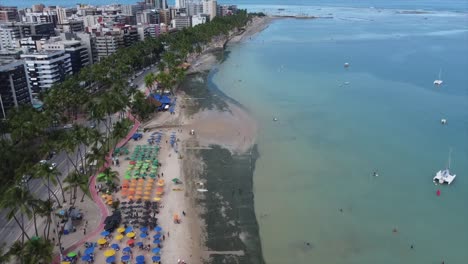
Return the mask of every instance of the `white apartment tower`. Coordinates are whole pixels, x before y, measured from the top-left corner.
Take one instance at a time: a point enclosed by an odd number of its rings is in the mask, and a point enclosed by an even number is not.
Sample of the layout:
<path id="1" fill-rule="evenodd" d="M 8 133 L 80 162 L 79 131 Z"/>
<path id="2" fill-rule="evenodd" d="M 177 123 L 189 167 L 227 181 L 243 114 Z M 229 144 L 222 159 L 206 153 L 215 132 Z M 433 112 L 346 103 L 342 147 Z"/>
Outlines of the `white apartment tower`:
<path id="1" fill-rule="evenodd" d="M 55 84 L 64 81 L 65 77 L 72 74 L 71 60 L 69 55 L 63 50 L 58 51 L 43 51 L 38 53 L 22 54 L 21 57 L 25 62 L 28 79 L 31 89 L 35 94 L 51 88 Z"/>
<path id="2" fill-rule="evenodd" d="M 208 14 L 210 16 L 210 20 L 212 20 L 215 16 L 216 18 L 217 10 L 217 1 L 215 0 L 204 0 L 203 3 L 203 12 L 204 14 Z"/>

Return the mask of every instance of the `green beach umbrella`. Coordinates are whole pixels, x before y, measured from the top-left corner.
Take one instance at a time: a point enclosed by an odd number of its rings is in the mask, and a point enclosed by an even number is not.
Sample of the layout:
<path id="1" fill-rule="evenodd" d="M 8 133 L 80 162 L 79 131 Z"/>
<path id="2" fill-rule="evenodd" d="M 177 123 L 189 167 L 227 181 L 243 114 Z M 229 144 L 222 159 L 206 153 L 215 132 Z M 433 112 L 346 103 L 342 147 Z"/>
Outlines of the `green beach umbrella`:
<path id="1" fill-rule="evenodd" d="M 66 255 L 69 257 L 73 257 L 77 256 L 77 253 L 75 252 L 71 252 Z"/>
<path id="2" fill-rule="evenodd" d="M 175 184 L 176 183 L 181 181 L 177 178 L 173 178 L 172 180 Z"/>
<path id="3" fill-rule="evenodd" d="M 127 179 L 131 179 L 131 175 L 125 175 L 124 178 Z"/>

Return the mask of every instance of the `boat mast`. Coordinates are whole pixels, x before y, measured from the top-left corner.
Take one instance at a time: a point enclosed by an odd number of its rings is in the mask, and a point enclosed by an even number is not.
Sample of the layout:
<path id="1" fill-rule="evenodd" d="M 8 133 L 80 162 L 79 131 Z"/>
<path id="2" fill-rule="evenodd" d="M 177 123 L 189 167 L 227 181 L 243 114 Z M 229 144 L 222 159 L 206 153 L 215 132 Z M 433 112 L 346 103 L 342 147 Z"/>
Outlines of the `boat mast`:
<path id="1" fill-rule="evenodd" d="M 451 161 L 451 156 L 452 148 L 450 148 L 449 152 L 448 165 L 448 169 L 450 169 Z"/>

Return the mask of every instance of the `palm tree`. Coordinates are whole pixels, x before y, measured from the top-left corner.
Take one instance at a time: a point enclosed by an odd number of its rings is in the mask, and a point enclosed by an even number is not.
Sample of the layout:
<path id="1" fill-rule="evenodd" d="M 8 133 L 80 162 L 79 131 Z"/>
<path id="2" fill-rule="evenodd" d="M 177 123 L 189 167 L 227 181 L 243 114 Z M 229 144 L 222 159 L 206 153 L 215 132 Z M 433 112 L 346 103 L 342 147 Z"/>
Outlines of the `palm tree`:
<path id="1" fill-rule="evenodd" d="M 2 244 L 0 247 L 0 264 L 5 264 L 10 263 L 9 260 L 10 262 L 11 254 L 10 256 L 9 252 L 4 252 L 5 244 Z"/>
<path id="2" fill-rule="evenodd" d="M 46 218 L 46 224 L 44 227 L 43 231 L 43 235 L 47 240 L 49 237 L 51 224 L 52 222 L 52 216 L 54 212 L 54 201 L 50 199 L 46 199 L 48 200 L 39 200 L 37 204 L 37 211 L 36 211 L 39 216 Z"/>
<path id="3" fill-rule="evenodd" d="M 25 244 L 23 254 L 24 252 L 24 264 L 48 264 L 52 262 L 53 256 L 53 250 L 54 246 L 50 241 L 41 237 L 35 237 L 29 241 Z"/>
<path id="4" fill-rule="evenodd" d="M 61 186 L 61 182 L 59 178 L 58 178 L 61 174 L 57 169 L 56 167 L 52 167 L 48 164 L 37 164 L 34 168 L 35 173 L 34 171 L 33 177 L 42 180 L 48 191 L 49 198 L 50 200 L 52 195 L 55 199 L 58 207 L 62 207 L 59 199 L 52 188 L 51 189 L 51 184 L 55 186 L 59 182 Z M 63 187 L 62 190 L 63 192 Z"/>
<path id="5" fill-rule="evenodd" d="M 105 182 L 110 188 L 114 187 L 115 181 L 119 181 L 119 175 L 117 171 L 112 171 L 110 167 L 107 167 L 102 173 L 100 177 L 98 175 L 98 181 L 101 182 Z"/>
<path id="6" fill-rule="evenodd" d="M 148 74 L 147 74 L 144 79 L 145 83 L 145 85 L 150 91 L 151 89 L 153 84 L 156 78 L 155 77 L 154 73 L 152 72 Z"/>
<path id="7" fill-rule="evenodd" d="M 73 171 L 64 179 L 64 183 L 66 183 L 65 190 L 70 192 L 70 199 L 71 204 L 74 205 L 76 201 L 77 188 L 79 187 L 80 183 L 80 179 L 81 175 L 78 172 L 74 171 Z M 73 199 L 73 202 L 71 202 L 72 201 Z"/>
<path id="8" fill-rule="evenodd" d="M 30 219 L 32 215 L 31 204 L 35 204 L 35 200 L 32 195 L 28 190 L 22 186 L 17 185 L 13 185 L 3 193 L 2 198 L 0 202 L 0 208 L 7 209 L 7 219 L 9 220 L 13 219 L 20 228 L 22 232 L 22 238 L 21 242 L 24 243 L 24 238 L 25 236 L 29 241 L 30 239 L 29 235 L 26 232 L 24 222 L 24 216 L 26 215 L 27 218 Z M 20 214 L 20 218 L 16 217 L 18 212 Z"/>

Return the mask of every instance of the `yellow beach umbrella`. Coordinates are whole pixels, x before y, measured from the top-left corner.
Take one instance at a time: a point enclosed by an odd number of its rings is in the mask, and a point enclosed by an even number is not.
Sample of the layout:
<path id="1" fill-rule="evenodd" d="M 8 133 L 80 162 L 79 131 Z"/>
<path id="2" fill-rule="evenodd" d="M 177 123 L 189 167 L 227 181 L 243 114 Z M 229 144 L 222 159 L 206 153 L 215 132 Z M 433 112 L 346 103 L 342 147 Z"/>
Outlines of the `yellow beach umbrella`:
<path id="1" fill-rule="evenodd" d="M 154 197 L 153 200 L 157 202 L 161 201 L 161 197 Z"/>
<path id="2" fill-rule="evenodd" d="M 140 186 L 136 188 L 137 191 L 142 190 L 144 189 Z"/>
<path id="3" fill-rule="evenodd" d="M 66 262 L 61 262 L 61 264 L 71 264 L 71 262 L 65 261 Z"/>
<path id="4" fill-rule="evenodd" d="M 164 193 L 162 192 L 156 192 L 157 195 L 162 195 Z"/>
<path id="5" fill-rule="evenodd" d="M 136 195 L 138 196 L 135 196 L 136 201 L 137 200 L 141 199 L 141 195 Z"/>
<path id="6" fill-rule="evenodd" d="M 133 232 L 131 232 L 125 235 L 130 238 L 131 238 L 135 237 L 135 233 Z"/>
<path id="7" fill-rule="evenodd" d="M 145 191 L 144 194 L 145 195 L 149 195 L 152 194 L 148 191 Z"/>
<path id="8" fill-rule="evenodd" d="M 124 236 L 121 234 L 118 235 L 114 238 L 117 240 L 121 240 Z M 125 232 L 125 229 L 124 230 Z"/>
<path id="9" fill-rule="evenodd" d="M 100 197 L 105 198 L 107 197 L 107 194 L 104 194 Z"/>
<path id="10" fill-rule="evenodd" d="M 147 190 L 147 191 L 152 189 L 152 187 L 151 186 L 147 186 L 146 185 L 145 190 Z"/>
<path id="11" fill-rule="evenodd" d="M 144 196 L 143 199 L 145 200 L 149 200 L 151 198 L 148 196 Z"/>
<path id="12" fill-rule="evenodd" d="M 135 197 L 131 195 L 129 196 L 128 197 L 129 200 L 133 200 L 134 198 Z"/>
<path id="13" fill-rule="evenodd" d="M 104 253 L 104 256 L 108 257 L 112 256 L 116 254 L 116 251 L 112 249 L 108 249 L 110 250 L 106 250 Z"/>
<path id="14" fill-rule="evenodd" d="M 162 183 L 158 182 L 157 185 L 160 186 L 164 186 L 164 183 Z"/>
<path id="15" fill-rule="evenodd" d="M 155 180 L 151 178 L 149 180 L 148 178 L 148 183 L 151 183 Z"/>
<path id="16" fill-rule="evenodd" d="M 119 227 L 117 230 L 118 233 L 123 233 L 125 230 L 125 228 L 123 227 Z"/>
<path id="17" fill-rule="evenodd" d="M 103 238 L 99 239 L 98 238 L 97 242 L 99 245 L 103 245 L 107 243 L 107 240 Z"/>

